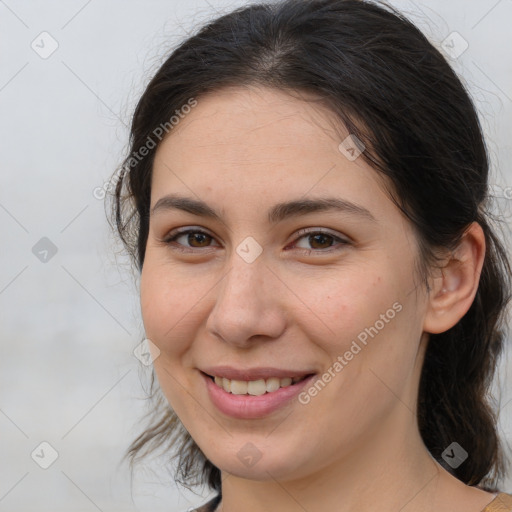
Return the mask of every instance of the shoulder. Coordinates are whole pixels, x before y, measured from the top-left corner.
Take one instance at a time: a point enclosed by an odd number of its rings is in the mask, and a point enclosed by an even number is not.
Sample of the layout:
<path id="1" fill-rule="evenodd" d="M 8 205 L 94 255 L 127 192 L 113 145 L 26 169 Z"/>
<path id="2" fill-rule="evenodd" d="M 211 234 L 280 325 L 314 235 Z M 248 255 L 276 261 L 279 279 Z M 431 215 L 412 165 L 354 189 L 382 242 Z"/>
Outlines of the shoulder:
<path id="1" fill-rule="evenodd" d="M 501 492 L 494 498 L 494 500 L 489 503 L 482 512 L 512 512 L 512 494 Z"/>

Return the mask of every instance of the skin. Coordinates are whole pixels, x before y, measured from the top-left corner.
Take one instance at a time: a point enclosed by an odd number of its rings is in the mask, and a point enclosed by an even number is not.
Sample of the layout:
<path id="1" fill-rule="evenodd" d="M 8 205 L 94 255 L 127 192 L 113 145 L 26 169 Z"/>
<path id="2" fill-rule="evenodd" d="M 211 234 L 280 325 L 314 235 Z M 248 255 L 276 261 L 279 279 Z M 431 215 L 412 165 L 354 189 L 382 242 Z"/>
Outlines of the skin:
<path id="1" fill-rule="evenodd" d="M 223 500 L 218 510 L 254 512 L 374 511 L 377 502 L 381 512 L 414 511 L 479 512 L 494 498 L 493 494 L 462 484 L 431 458 L 420 436 L 416 416 L 416 396 L 428 334 L 448 330 L 465 314 L 474 299 L 485 252 L 485 238 L 479 225 L 472 224 L 455 252 L 445 255 L 444 268 L 428 277 L 431 290 L 428 294 L 417 272 L 418 247 L 412 227 L 386 194 L 381 177 L 361 157 L 351 162 L 337 147 L 347 135 L 329 111 L 280 91 L 264 88 L 229 88 L 201 97 L 197 105 L 173 130 L 157 149 L 152 180 L 151 208 L 164 196 L 171 193 L 203 200 L 221 214 L 221 222 L 175 209 L 159 209 L 151 215 L 145 260 L 140 282 L 141 306 L 146 335 L 160 351 L 153 363 L 162 391 L 197 444 L 223 475 Z M 266 417 L 253 420 L 234 419 L 221 413 L 211 402 L 198 368 L 222 363 L 241 368 L 268 366 L 313 370 L 321 376 L 366 328 L 374 324 L 397 302 L 402 308 L 307 405 L 294 401 Z M 310 213 L 270 225 L 265 212 L 277 203 L 305 197 L 314 198 L 333 195 L 367 208 L 375 220 L 349 212 L 329 211 Z M 264 251 L 250 264 L 235 249 L 250 235 Z M 236 455 L 249 442 L 261 453 L 261 459 L 249 468 Z M 173 242 L 165 241 L 172 229 L 189 227 L 208 232 L 206 238 L 181 236 Z M 304 228 L 329 231 L 333 238 L 319 239 L 296 232 Z M 180 246 L 193 252 L 178 252 Z"/>

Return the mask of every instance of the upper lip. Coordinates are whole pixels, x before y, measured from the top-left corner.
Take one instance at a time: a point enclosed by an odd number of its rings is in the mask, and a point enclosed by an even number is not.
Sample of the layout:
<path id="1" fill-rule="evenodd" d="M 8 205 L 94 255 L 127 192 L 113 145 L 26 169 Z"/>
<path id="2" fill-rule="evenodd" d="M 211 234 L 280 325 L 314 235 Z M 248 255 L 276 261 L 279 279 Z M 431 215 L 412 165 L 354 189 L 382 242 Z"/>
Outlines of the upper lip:
<path id="1" fill-rule="evenodd" d="M 262 367 L 243 369 L 226 366 L 216 366 L 214 367 L 206 367 L 199 369 L 204 373 L 212 377 L 221 377 L 233 380 L 250 381 L 273 378 L 302 377 L 313 374 L 313 371 L 284 369 L 271 367 Z"/>

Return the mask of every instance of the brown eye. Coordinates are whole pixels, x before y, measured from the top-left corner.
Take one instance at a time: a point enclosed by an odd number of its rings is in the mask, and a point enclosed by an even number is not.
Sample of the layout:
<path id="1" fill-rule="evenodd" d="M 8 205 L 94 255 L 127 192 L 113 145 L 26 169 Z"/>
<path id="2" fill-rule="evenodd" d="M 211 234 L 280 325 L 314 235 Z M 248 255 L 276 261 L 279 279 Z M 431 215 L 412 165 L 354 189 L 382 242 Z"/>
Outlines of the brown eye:
<path id="1" fill-rule="evenodd" d="M 187 240 L 190 245 L 194 247 L 203 247 L 208 246 L 209 243 L 212 239 L 212 237 L 204 233 L 200 232 L 189 232 L 187 236 Z M 197 243 L 198 245 L 195 244 Z"/>
<path id="2" fill-rule="evenodd" d="M 332 242 L 333 242 L 334 238 L 333 236 L 322 233 L 317 234 L 309 235 L 308 239 L 313 248 L 318 249 L 324 249 L 330 247 Z"/>
<path id="3" fill-rule="evenodd" d="M 324 231 L 302 231 L 298 233 L 303 235 L 296 240 L 298 240 L 295 244 L 297 248 L 304 250 L 307 254 L 312 253 L 320 253 L 331 252 L 342 248 L 350 243 L 349 241 Z M 306 242 L 307 247 L 301 246 L 297 242 L 303 240 Z M 336 244 L 342 247 L 335 247 Z"/>
<path id="4" fill-rule="evenodd" d="M 200 230 L 189 229 L 176 232 L 168 237 L 163 241 L 176 249 L 186 252 L 189 250 L 193 253 L 193 249 L 199 249 L 211 247 L 211 242 L 215 239 L 207 233 Z"/>

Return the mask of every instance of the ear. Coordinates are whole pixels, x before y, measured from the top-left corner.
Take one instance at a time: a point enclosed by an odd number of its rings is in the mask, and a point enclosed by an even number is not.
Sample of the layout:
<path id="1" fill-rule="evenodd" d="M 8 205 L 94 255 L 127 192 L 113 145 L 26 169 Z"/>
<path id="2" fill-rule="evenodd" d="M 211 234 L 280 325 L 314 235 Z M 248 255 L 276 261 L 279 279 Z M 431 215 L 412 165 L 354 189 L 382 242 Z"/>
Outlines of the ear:
<path id="1" fill-rule="evenodd" d="M 440 274 L 430 281 L 431 289 L 429 295 L 423 328 L 425 332 L 436 334 L 444 332 L 454 326 L 466 314 L 474 300 L 477 290 L 485 256 L 485 236 L 479 223 L 473 222 L 465 231 L 458 246 L 445 260 L 440 270 Z"/>

